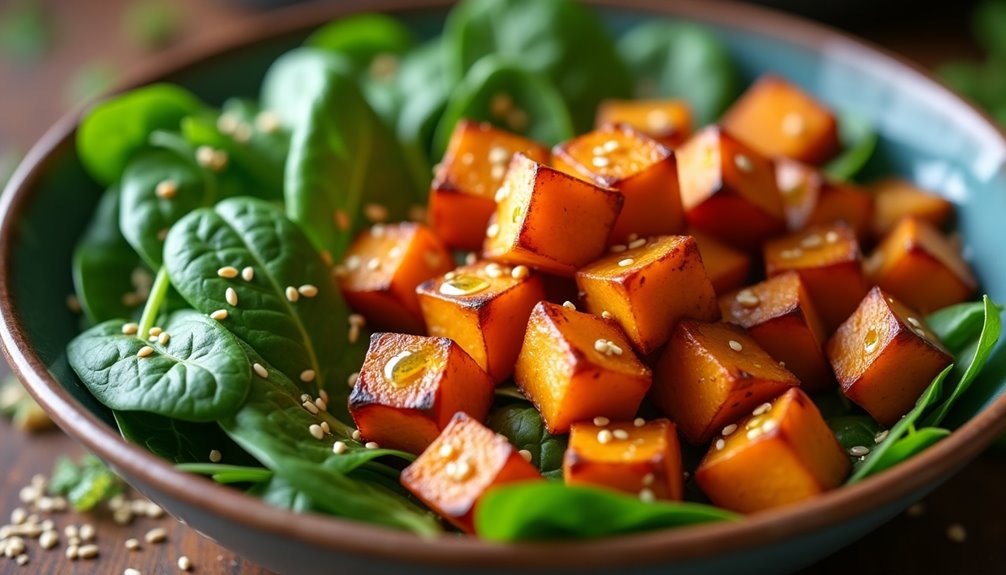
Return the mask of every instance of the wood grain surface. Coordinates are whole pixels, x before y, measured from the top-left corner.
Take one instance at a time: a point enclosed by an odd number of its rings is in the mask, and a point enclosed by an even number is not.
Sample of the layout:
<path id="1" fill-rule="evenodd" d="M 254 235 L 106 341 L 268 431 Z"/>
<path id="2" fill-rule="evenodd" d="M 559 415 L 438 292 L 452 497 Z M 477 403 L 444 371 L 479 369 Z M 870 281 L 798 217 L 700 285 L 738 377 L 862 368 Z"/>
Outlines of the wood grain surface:
<path id="1" fill-rule="evenodd" d="M 1006 463 L 1006 455 L 986 454 L 925 500 L 921 516 L 903 515 L 858 542 L 804 571 L 804 575 L 919 573 L 1006 573 Z M 66 95 L 75 71 L 86 62 L 98 62 L 109 70 L 128 71 L 152 56 L 115 31 L 122 23 L 122 9 L 129 1 L 76 2 L 42 0 L 47 16 L 57 36 L 45 61 L 32 65 L 18 64 L 0 54 L 0 86 L 4 105 L 0 107 L 0 155 L 6 150 L 24 151 L 69 105 Z M 29 563 L 22 567 L 0 556 L 0 575 L 33 574 L 119 574 L 132 567 L 145 575 L 178 573 L 177 560 L 182 554 L 192 559 L 194 573 L 258 575 L 269 572 L 224 549 L 171 518 L 137 520 L 130 526 L 117 526 L 108 514 L 53 514 L 52 518 L 60 529 L 67 524 L 91 523 L 96 526 L 100 556 L 93 560 L 68 561 L 63 554 L 64 541 L 52 551 L 42 551 L 35 540 L 29 541 Z M 953 57 L 974 55 L 976 49 L 967 41 L 966 16 L 951 11 L 945 14 L 916 15 L 913 19 L 879 27 L 865 22 L 854 31 L 929 66 Z M 84 451 L 70 438 L 57 431 L 28 436 L 12 428 L 8 422 L 0 420 L 0 524 L 18 504 L 18 491 L 37 473 L 49 474 L 58 455 L 79 456 Z M 197 0 L 180 0 L 174 4 L 182 22 L 177 41 L 212 33 L 215 28 L 250 16 L 249 11 L 232 3 Z M 143 543 L 140 551 L 128 551 L 123 542 L 132 537 L 142 540 L 145 532 L 156 526 L 168 529 L 168 541 L 155 545 Z M 946 535 L 950 525 L 960 525 L 967 534 L 964 542 L 954 542 Z M 14 3 L 0 1 L 0 20 Z"/>

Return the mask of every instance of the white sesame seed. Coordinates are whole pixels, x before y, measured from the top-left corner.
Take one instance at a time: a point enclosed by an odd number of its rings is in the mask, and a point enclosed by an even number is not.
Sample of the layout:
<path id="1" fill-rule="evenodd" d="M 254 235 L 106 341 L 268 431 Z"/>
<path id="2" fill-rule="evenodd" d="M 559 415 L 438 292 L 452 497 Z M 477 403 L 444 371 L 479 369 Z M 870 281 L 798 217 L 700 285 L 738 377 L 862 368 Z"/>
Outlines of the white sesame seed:
<path id="1" fill-rule="evenodd" d="M 188 557 L 183 555 L 178 558 L 177 562 L 177 566 L 180 571 L 186 572 L 192 570 L 192 562 Z"/>
<path id="2" fill-rule="evenodd" d="M 299 293 L 296 288 L 292 286 L 285 287 L 285 296 L 288 301 L 292 303 L 297 302 L 299 298 Z"/>
<path id="3" fill-rule="evenodd" d="M 644 246 L 647 244 L 648 240 L 644 238 L 639 238 L 629 243 L 628 246 L 629 249 L 636 249 Z"/>
<path id="4" fill-rule="evenodd" d="M 762 426 L 762 430 L 764 433 L 768 433 L 776 429 L 779 425 L 777 421 L 772 419 L 768 419 L 770 420 L 765 421 Z"/>
<path id="5" fill-rule="evenodd" d="M 532 460 L 532 455 L 530 451 L 525 449 L 522 449 L 518 451 L 518 453 L 524 460 L 530 463 Z"/>
<path id="6" fill-rule="evenodd" d="M 749 440 L 753 440 L 760 436 L 764 432 L 762 432 L 761 428 L 755 428 L 747 431 L 746 436 Z"/>
<path id="7" fill-rule="evenodd" d="M 488 158 L 491 163 L 496 163 L 496 164 L 505 162 L 509 159 L 510 155 L 507 149 L 500 146 L 493 146 L 488 153 Z"/>
<path id="8" fill-rule="evenodd" d="M 490 172 L 490 177 L 494 180 L 501 180 L 504 176 L 506 171 L 506 167 L 501 164 L 496 164 L 491 167 Z"/>
<path id="9" fill-rule="evenodd" d="M 150 336 L 156 337 L 158 336 L 163 332 L 162 328 L 155 326 L 150 328 L 149 327 L 148 334 Z"/>
<path id="10" fill-rule="evenodd" d="M 803 255 L 803 251 L 797 247 L 793 249 L 788 249 L 782 250 L 779 254 L 780 258 L 785 259 L 795 259 L 800 257 Z"/>
<path id="11" fill-rule="evenodd" d="M 99 554 L 99 550 L 97 546 L 92 544 L 88 544 L 79 547 L 77 551 L 77 556 L 82 559 L 91 559 L 96 558 Z"/>
<path id="12" fill-rule="evenodd" d="M 314 403 L 320 411 L 327 411 L 327 402 L 319 397 L 314 400 Z M 323 426 L 327 427 L 327 423 L 323 422 Z M 328 429 L 325 430 L 328 432 Z"/>
<path id="13" fill-rule="evenodd" d="M 640 500 L 645 503 L 651 503 L 655 501 L 655 497 L 654 493 L 651 489 L 647 488 L 642 488 L 639 492 L 638 496 Z"/>
<path id="14" fill-rule="evenodd" d="M 320 440 L 324 438 L 324 432 L 321 427 L 317 424 L 311 424 L 308 429 L 310 434 L 317 439 Z M 311 403 L 304 403 L 305 408 L 309 405 L 316 410 L 317 408 Z"/>
<path id="15" fill-rule="evenodd" d="M 232 287 L 228 287 L 225 292 L 225 299 L 228 304 L 232 306 L 238 306 L 238 295 L 236 291 Z"/>
<path id="16" fill-rule="evenodd" d="M 15 561 L 18 566 L 22 566 L 26 565 L 29 561 L 29 557 L 26 553 L 22 553 L 16 557 Z"/>
<path id="17" fill-rule="evenodd" d="M 875 435 L 874 440 L 876 444 L 883 442 L 887 438 L 889 434 L 889 430 L 883 430 Z"/>
<path id="18" fill-rule="evenodd" d="M 155 544 L 163 542 L 167 539 L 167 531 L 163 528 L 154 528 L 147 532 L 144 537 L 145 541 L 150 544 Z"/>
<path id="19" fill-rule="evenodd" d="M 733 423 L 724 427 L 720 433 L 724 436 L 728 436 L 735 432 L 738 426 Z"/>
<path id="20" fill-rule="evenodd" d="M 910 317 L 907 317 L 907 322 L 916 328 L 921 327 L 921 322 L 920 324 L 919 320 L 912 316 L 908 316 Z"/>
<path id="21" fill-rule="evenodd" d="M 642 483 L 644 486 L 648 486 L 652 485 L 655 481 L 655 477 L 654 473 L 648 473 L 642 477 Z"/>
<path id="22" fill-rule="evenodd" d="M 784 134 L 791 137 L 798 137 L 803 134 L 805 127 L 805 120 L 801 115 L 795 112 L 790 112 L 783 117 L 781 127 Z"/>
<path id="23" fill-rule="evenodd" d="M 754 307 L 760 305 L 760 298 L 750 289 L 742 289 L 735 297 L 736 301 L 745 307 Z"/>
<path id="24" fill-rule="evenodd" d="M 93 525 L 84 523 L 86 524 L 81 525 L 79 529 L 79 535 L 81 540 L 85 542 L 91 542 L 95 537 L 96 531 Z"/>
<path id="25" fill-rule="evenodd" d="M 765 402 L 754 409 L 752 413 L 755 416 L 759 416 L 764 414 L 770 411 L 772 407 L 772 404 L 768 402 Z"/>
<path id="26" fill-rule="evenodd" d="M 828 243 L 836 243 L 840 239 L 838 233 L 834 231 L 828 231 L 825 235 L 825 241 Z"/>
<path id="27" fill-rule="evenodd" d="M 625 258 L 619 261 L 618 262 L 618 266 L 622 267 L 626 267 L 631 265 L 635 262 L 633 258 Z"/>
<path id="28" fill-rule="evenodd" d="M 154 349 L 149 346 L 143 346 L 136 353 L 137 357 L 142 358 L 146 358 L 154 353 Z"/>
<path id="29" fill-rule="evenodd" d="M 594 343 L 594 347 L 595 351 L 602 353 L 606 353 L 608 349 L 608 341 L 604 339 L 597 339 Z"/>
<path id="30" fill-rule="evenodd" d="M 601 427 L 606 426 L 610 424 L 610 419 L 606 417 L 602 416 L 598 416 L 593 418 L 593 425 Z"/>
<path id="31" fill-rule="evenodd" d="M 486 236 L 489 238 L 494 238 L 499 234 L 500 228 L 498 224 L 492 223 L 487 227 L 486 232 Z"/>
<path id="32" fill-rule="evenodd" d="M 65 551 L 65 557 L 69 560 L 76 560 L 79 556 L 79 548 L 75 545 L 69 545 Z"/>
<path id="33" fill-rule="evenodd" d="M 167 346 L 170 340 L 171 335 L 167 332 L 162 332 L 157 339 L 158 343 L 162 346 Z"/>
<path id="34" fill-rule="evenodd" d="M 600 168 L 606 167 L 610 165 L 610 161 L 607 157 L 601 156 L 595 156 L 592 160 L 593 166 Z"/>
<path id="35" fill-rule="evenodd" d="M 165 180 L 158 183 L 155 188 L 155 194 L 158 198 L 167 200 L 173 198 L 176 194 L 178 190 L 178 185 L 173 181 L 169 180 Z"/>
<path id="36" fill-rule="evenodd" d="M 39 543 L 42 548 L 47 550 L 51 549 L 57 545 L 59 541 L 59 536 L 57 532 L 53 530 L 46 530 L 41 535 L 39 539 Z"/>
<path id="37" fill-rule="evenodd" d="M 870 448 L 863 446 L 854 446 L 849 449 L 850 455 L 857 457 L 861 457 L 866 455 L 870 453 Z"/>
<path id="38" fill-rule="evenodd" d="M 209 460 L 213 463 L 219 463 L 222 459 L 222 453 L 218 450 L 214 449 L 209 452 Z"/>
<path id="39" fill-rule="evenodd" d="M 126 549 L 131 551 L 135 551 L 140 549 L 140 544 L 138 540 L 134 538 L 128 538 L 124 543 Z"/>
<path id="40" fill-rule="evenodd" d="M 610 355 L 612 354 L 617 356 L 621 356 L 624 352 L 622 348 L 613 342 L 609 340 L 608 343 L 608 354 Z"/>
<path id="41" fill-rule="evenodd" d="M 238 271 L 235 267 L 231 266 L 225 266 L 217 269 L 217 274 L 219 277 L 229 279 L 234 278 L 238 275 Z"/>
<path id="42" fill-rule="evenodd" d="M 276 113 L 266 110 L 265 110 L 258 113 L 255 118 L 255 126 L 261 131 L 265 133 L 273 133 L 281 128 L 281 122 L 279 117 Z"/>
<path id="43" fill-rule="evenodd" d="M 367 220 L 373 223 L 383 222 L 387 220 L 389 216 L 389 212 L 387 207 L 378 203 L 366 203 L 363 208 L 363 213 Z"/>
<path id="44" fill-rule="evenodd" d="M 364 447 L 367 449 L 379 449 L 379 446 L 380 447 L 378 443 L 373 441 L 369 441 L 365 443 Z"/>
<path id="45" fill-rule="evenodd" d="M 725 440 L 722 438 L 720 438 L 716 440 L 715 445 L 716 450 L 720 450 L 724 449 L 725 445 Z"/>
<path id="46" fill-rule="evenodd" d="M 745 155 L 741 154 L 737 154 L 734 158 L 735 166 L 741 171 L 747 173 L 753 171 L 753 164 L 750 158 Z"/>
<path id="47" fill-rule="evenodd" d="M 320 422 L 320 426 L 325 434 L 331 434 L 331 429 L 329 423 L 325 421 Z"/>
<path id="48" fill-rule="evenodd" d="M 947 538 L 956 543 L 962 543 L 966 541 L 967 537 L 967 532 L 963 525 L 956 523 L 948 526 L 946 532 Z"/>
<path id="49" fill-rule="evenodd" d="M 254 277 L 254 268 L 250 266 L 247 266 L 242 269 L 241 273 L 242 279 L 248 282 L 253 281 Z"/>
<path id="50" fill-rule="evenodd" d="M 25 522 L 26 518 L 27 520 L 28 512 L 24 508 L 18 507 L 11 512 L 10 519 L 11 524 L 15 525 L 19 525 Z"/>
<path id="51" fill-rule="evenodd" d="M 227 310 L 221 309 L 213 312 L 209 315 L 210 318 L 219 321 L 225 320 L 229 314 Z"/>
<path id="52" fill-rule="evenodd" d="M 620 244 L 615 244 L 609 247 L 609 252 L 614 253 L 622 253 L 628 249 L 626 245 Z"/>
<path id="53" fill-rule="evenodd" d="M 318 415 L 319 411 L 318 407 L 311 401 L 302 401 L 302 407 L 313 415 Z"/>
<path id="54" fill-rule="evenodd" d="M 316 377 L 316 372 L 311 369 L 306 369 L 300 373 L 299 378 L 302 382 L 308 383 L 314 381 Z"/>
<path id="55" fill-rule="evenodd" d="M 445 467 L 446 474 L 452 479 L 456 481 L 462 481 L 471 476 L 473 469 L 472 464 L 466 459 L 459 459 L 461 460 L 448 462 Z"/>
<path id="56" fill-rule="evenodd" d="M 268 378 L 269 374 L 267 369 L 261 364 L 256 362 L 251 365 L 254 371 L 259 377 L 264 379 Z"/>
<path id="57" fill-rule="evenodd" d="M 735 352 L 739 352 L 743 350 L 743 347 L 741 343 L 735 340 L 730 339 L 728 343 L 729 347 Z"/>
<path id="58" fill-rule="evenodd" d="M 352 439 L 356 441 L 360 441 L 362 438 L 362 434 L 359 429 L 355 429 L 352 433 L 351 435 Z"/>
<path id="59" fill-rule="evenodd" d="M 802 238 L 800 243 L 803 248 L 810 249 L 814 249 L 823 245 L 824 241 L 820 235 L 815 233 Z"/>
<path id="60" fill-rule="evenodd" d="M 139 327 L 137 323 L 129 322 L 131 323 L 126 323 L 122 326 L 121 330 L 124 335 L 135 335 L 138 331 L 138 327 Z"/>
<path id="61" fill-rule="evenodd" d="M 71 524 L 64 527 L 64 535 L 69 538 L 74 538 L 78 537 L 79 533 L 78 528 L 74 525 Z"/>
<path id="62" fill-rule="evenodd" d="M 605 310 L 603 310 L 601 314 L 601 317 L 605 319 L 610 319 L 614 316 L 609 312 Z"/>
<path id="63" fill-rule="evenodd" d="M 629 439 L 629 434 L 626 430 L 622 429 L 616 429 L 612 431 L 613 438 L 620 440 L 625 440 Z"/>
<path id="64" fill-rule="evenodd" d="M 523 265 L 516 265 L 511 271 L 511 277 L 514 279 L 520 280 L 528 277 L 530 273 L 529 268 Z"/>
<path id="65" fill-rule="evenodd" d="M 571 310 L 576 311 L 576 305 L 572 302 L 568 300 L 567 300 L 563 302 L 562 306 L 567 309 Z"/>
<path id="66" fill-rule="evenodd" d="M 343 441 L 339 440 L 334 443 L 332 449 L 333 453 L 338 454 L 343 454 L 348 450 L 347 444 Z"/>
<path id="67" fill-rule="evenodd" d="M 318 288 L 315 286 L 310 284 L 306 284 L 298 287 L 298 292 L 303 296 L 309 298 L 314 298 L 318 293 Z"/>
<path id="68" fill-rule="evenodd" d="M 644 418 L 640 417 L 638 417 L 633 420 L 633 425 L 638 428 L 641 427 L 645 426 L 646 422 Z"/>
<path id="69" fill-rule="evenodd" d="M 614 436 L 611 431 L 606 429 L 603 429 L 597 432 L 597 441 L 602 444 L 606 444 L 612 441 Z"/>

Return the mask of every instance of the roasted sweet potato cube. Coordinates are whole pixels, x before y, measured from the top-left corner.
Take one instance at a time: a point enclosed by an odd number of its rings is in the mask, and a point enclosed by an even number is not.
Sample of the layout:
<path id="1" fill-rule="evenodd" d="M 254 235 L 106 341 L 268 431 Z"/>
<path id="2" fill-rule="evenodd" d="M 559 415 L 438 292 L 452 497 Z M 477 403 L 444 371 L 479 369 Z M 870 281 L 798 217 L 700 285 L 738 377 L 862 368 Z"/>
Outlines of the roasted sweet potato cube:
<path id="1" fill-rule="evenodd" d="M 467 533 L 474 533 L 473 519 L 480 497 L 492 487 L 513 482 L 542 479 L 538 470 L 522 457 L 516 448 L 503 437 L 463 413 L 457 413 L 443 431 L 417 459 L 401 472 L 401 484 L 442 517 Z"/>
<path id="2" fill-rule="evenodd" d="M 836 223 L 843 223 L 852 228 L 861 244 L 869 240 L 872 236 L 874 205 L 873 196 L 863 188 L 852 184 L 822 179 L 816 203 L 806 222 L 806 226 L 825 225 Z"/>
<path id="3" fill-rule="evenodd" d="M 924 390 L 939 373 L 953 361 L 953 357 L 938 340 L 919 315 L 877 287 L 873 287 L 852 316 L 842 324 L 827 344 L 826 351 L 839 384 L 845 396 L 864 409 L 882 425 L 891 426 L 910 410 Z"/>
<path id="4" fill-rule="evenodd" d="M 721 297 L 719 301 L 724 321 L 744 327 L 760 346 L 774 358 L 781 361 L 801 382 L 802 388 L 812 392 L 821 391 L 833 387 L 835 380 L 823 348 L 827 340 L 824 326 L 807 291 L 796 272 L 787 272 L 741 290 Z"/>
<path id="5" fill-rule="evenodd" d="M 494 197 L 502 182 L 509 162 L 515 152 L 520 152 L 539 162 L 547 162 L 549 155 L 548 149 L 527 138 L 499 129 L 487 123 L 480 123 L 462 119 L 457 123 L 444 157 L 437 167 L 429 196 L 428 215 L 432 229 L 447 245 L 455 248 L 473 250 L 481 248 L 489 218 L 497 207 Z"/>
<path id="6" fill-rule="evenodd" d="M 423 225 L 408 222 L 388 225 L 377 224 L 362 232 L 348 248 L 344 260 L 334 271 L 344 298 L 353 309 L 367 318 L 368 325 L 375 329 L 417 334 L 423 333 L 425 329 L 415 289 L 422 282 L 453 269 L 453 257 L 440 240 Z"/>
<path id="7" fill-rule="evenodd" d="M 776 182 L 775 171 L 771 161 L 744 144 L 720 128 L 713 126 L 700 131 L 676 150 L 681 195 L 687 221 L 691 227 L 708 233 L 739 249 L 750 251 L 755 250 L 765 240 L 786 231 L 786 219 L 782 201 Z"/>
<path id="8" fill-rule="evenodd" d="M 623 197 L 619 192 L 599 186 L 544 165 L 518 152 L 510 163 L 503 185 L 497 195 L 497 210 L 486 231 L 484 246 L 485 257 L 513 264 L 522 264 L 558 275 L 572 276 L 576 269 L 592 261 L 602 254 L 613 225 L 622 207 Z"/>
<path id="9" fill-rule="evenodd" d="M 721 121 L 723 126 L 753 148 L 770 157 L 782 156 L 813 164 L 820 164 L 831 158 L 840 148 L 836 119 L 829 109 L 810 95 L 782 78 L 772 75 L 762 77 L 743 94 L 727 111 Z"/>
<path id="10" fill-rule="evenodd" d="M 788 158 L 776 158 L 775 163 L 777 184 L 781 194 L 789 231 L 797 231 L 806 227 L 817 205 L 824 179 L 822 175 L 811 166 Z"/>
<path id="11" fill-rule="evenodd" d="M 634 240 L 629 247 L 617 245 L 612 248 L 616 251 L 577 271 L 576 279 L 587 309 L 595 315 L 602 315 L 606 312 L 617 321 L 640 353 L 647 354 L 657 349 L 666 342 L 676 322 L 682 318 L 713 320 L 720 316 L 714 290 L 704 268 L 697 244 L 692 236 L 663 236 L 655 238 Z"/>
<path id="12" fill-rule="evenodd" d="M 495 384 L 489 376 L 460 346 L 446 338 L 384 333 L 376 333 L 371 336 L 370 345 L 349 400 L 350 413 L 364 438 L 386 447 L 418 454 L 426 448 L 447 425 L 455 413 L 462 411 L 477 420 L 484 420 L 494 397 Z"/>
<path id="13" fill-rule="evenodd" d="M 877 237 L 882 237 L 892 230 L 903 218 L 910 216 L 928 222 L 938 229 L 945 225 L 953 210 L 953 205 L 945 198 L 919 188 L 910 182 L 899 178 L 886 178 L 869 185 L 874 197 L 873 234 Z"/>
<path id="14" fill-rule="evenodd" d="M 460 268 L 426 282 L 416 288 L 430 336 L 446 337 L 455 341 L 498 383 L 511 376 L 522 343 L 528 319 L 535 304 L 545 297 L 541 278 L 523 266 L 512 267 L 492 262 L 481 262 Z"/>
<path id="15" fill-rule="evenodd" d="M 673 149 L 690 137 L 692 124 L 690 108 L 685 100 L 671 100 L 604 100 L 598 108 L 595 126 L 600 127 L 611 124 L 625 124 L 643 133 L 664 145 Z"/>
<path id="16" fill-rule="evenodd" d="M 840 486 L 851 469 L 851 463 L 817 408 L 801 389 L 792 388 L 775 400 L 761 405 L 748 417 L 722 430 L 722 436 L 715 441 L 695 472 L 696 483 L 715 505 L 738 512 L 750 513 L 795 503 Z"/>
<path id="17" fill-rule="evenodd" d="M 629 419 L 636 413 L 652 382 L 652 373 L 634 354 L 629 343 L 615 322 L 548 302 L 539 302 L 532 311 L 514 374 L 516 384 L 538 409 L 549 431 L 554 434 L 568 432 L 573 422 L 600 416 L 616 419 Z"/>
<path id="18" fill-rule="evenodd" d="M 594 131 L 553 147 L 552 158 L 553 165 L 564 172 L 621 192 L 624 197 L 624 203 L 609 237 L 609 243 L 625 242 L 631 234 L 643 236 L 678 233 L 683 229 L 684 218 L 678 184 L 676 160 L 670 149 L 626 125 L 606 125 Z"/>
<path id="19" fill-rule="evenodd" d="M 712 236 L 695 230 L 690 230 L 686 232 L 694 238 L 699 248 L 704 267 L 716 293 L 722 294 L 742 286 L 749 276 L 751 269 L 751 257 L 746 253 L 721 242 Z"/>
<path id="20" fill-rule="evenodd" d="M 949 305 L 967 300 L 977 290 L 977 282 L 968 265 L 948 239 L 930 224 L 914 217 L 902 219 L 864 263 L 866 272 L 871 281 L 908 305 L 924 313 L 928 313 Z"/>
<path id="21" fill-rule="evenodd" d="M 648 422 L 638 419 L 634 422 L 610 423 L 601 417 L 592 422 L 575 422 L 571 428 L 568 448 L 564 455 L 563 472 L 566 485 L 594 485 L 638 495 L 643 499 L 682 500 L 683 474 L 679 442 L 674 424 L 666 419 L 658 419 Z"/>
<path id="22" fill-rule="evenodd" d="M 754 339 L 737 326 L 725 323 L 710 323 L 685 320 L 678 323 L 655 368 L 651 397 L 656 406 L 676 423 L 682 437 L 689 443 L 695 445 L 706 443 L 725 426 L 749 412 L 758 405 L 779 396 L 790 387 L 799 385 L 799 380 L 760 347 Z"/>
<path id="23" fill-rule="evenodd" d="M 826 333 L 830 333 L 856 309 L 868 289 L 862 266 L 862 260 L 858 242 L 852 229 L 842 224 L 833 224 L 828 226 L 817 226 L 767 242 L 764 247 L 764 258 L 767 276 L 771 277 L 791 271 L 798 272 L 824 324 Z"/>

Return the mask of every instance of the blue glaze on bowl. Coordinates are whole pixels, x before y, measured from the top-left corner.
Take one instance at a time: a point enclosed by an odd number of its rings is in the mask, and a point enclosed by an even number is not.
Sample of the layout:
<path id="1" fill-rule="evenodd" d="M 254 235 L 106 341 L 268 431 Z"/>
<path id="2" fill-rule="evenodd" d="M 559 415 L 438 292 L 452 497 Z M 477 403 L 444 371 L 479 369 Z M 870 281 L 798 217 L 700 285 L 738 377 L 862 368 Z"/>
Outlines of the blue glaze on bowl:
<path id="1" fill-rule="evenodd" d="M 541 566 L 521 566 L 521 573 L 575 572 L 661 574 L 784 573 L 804 567 L 866 534 L 936 487 L 983 446 L 964 446 L 953 468 L 942 468 L 907 488 L 887 483 L 894 495 L 886 496 L 865 484 L 847 492 L 873 498 L 874 504 L 843 516 L 843 506 L 857 504 L 848 494 L 837 493 L 822 497 L 821 518 L 781 514 L 754 518 L 730 535 L 709 534 L 708 541 L 722 542 L 722 551 L 704 548 L 699 557 L 667 538 L 668 555 L 660 555 L 663 534 L 647 534 L 611 541 L 503 548 L 454 538 L 425 545 L 437 552 L 418 559 L 401 550 L 416 543 L 405 538 L 389 539 L 379 528 L 353 525 L 352 530 L 381 543 L 364 551 L 339 545 L 339 537 L 325 537 L 332 522 L 271 512 L 253 500 L 227 503 L 237 497 L 201 479 L 176 474 L 109 435 L 111 424 L 107 411 L 81 388 L 61 357 L 66 343 L 78 330 L 77 320 L 62 303 L 73 288 L 69 272 L 72 248 L 101 192 L 81 171 L 67 129 L 32 154 L 48 154 L 40 174 L 27 177 L 19 194 L 31 192 L 16 223 L 5 217 L 4 226 L 17 225 L 6 279 L 28 342 L 11 350 L 13 362 L 45 405 L 58 414 L 63 425 L 109 461 L 134 485 L 204 534 L 275 571 L 285 573 L 315 573 L 321 569 L 357 574 L 512 573 L 512 555 L 541 556 Z M 1006 206 L 1005 147 L 998 132 L 961 102 L 914 71 L 859 44 L 787 19 L 776 20 L 750 8 L 693 4 L 671 5 L 665 9 L 712 22 L 709 27 L 727 42 L 748 82 L 766 71 L 781 74 L 839 110 L 855 112 L 871 120 L 882 134 L 880 150 L 868 167 L 869 174 L 898 173 L 955 201 L 963 243 L 986 291 L 997 301 L 1006 301 L 1006 266 L 998 252 Z M 274 58 L 300 41 L 303 30 L 205 59 L 163 77 L 190 88 L 208 102 L 219 103 L 229 96 L 256 96 L 263 73 Z M 955 415 L 960 423 L 997 398 L 1006 379 L 1006 355 L 1000 352 Z M 616 33 L 655 16 L 642 10 L 605 8 L 601 11 Z M 402 14 L 422 37 L 436 33 L 444 11 L 418 10 Z M 38 365 L 32 365 L 32 350 L 71 397 L 50 392 Z M 600 560 L 591 568 L 591 553 L 603 553 L 609 544 L 626 555 Z M 757 29 L 779 26 L 777 35 L 753 31 L 747 18 L 765 21 Z M 304 524 L 315 526 L 322 535 L 309 538 L 297 530 Z M 569 567 L 547 559 L 550 554 L 569 558 Z M 251 510 L 243 521 L 233 519 L 241 506 Z M 223 501 L 230 516 L 213 509 L 215 500 Z M 633 567 L 640 562 L 631 549 L 646 557 L 645 566 Z M 74 412 L 80 409 L 98 417 L 93 421 Z M 153 478 L 145 472 L 153 465 L 161 475 Z M 794 531 L 793 525 L 807 525 L 806 531 Z M 5 344 L 14 341 L 5 328 Z M 995 430 L 986 428 L 987 444 Z M 11 180 L 17 188 L 23 176 Z"/>

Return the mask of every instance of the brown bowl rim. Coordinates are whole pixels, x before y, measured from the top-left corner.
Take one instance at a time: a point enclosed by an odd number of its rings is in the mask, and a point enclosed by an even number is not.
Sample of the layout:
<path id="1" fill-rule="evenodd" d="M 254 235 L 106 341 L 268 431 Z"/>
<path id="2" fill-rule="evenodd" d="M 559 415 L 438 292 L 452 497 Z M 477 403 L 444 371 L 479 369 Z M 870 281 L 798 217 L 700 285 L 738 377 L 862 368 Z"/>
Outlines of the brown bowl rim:
<path id="1" fill-rule="evenodd" d="M 320 515 L 300 515 L 274 507 L 206 479 L 174 470 L 169 463 L 126 441 L 77 402 L 55 380 L 32 348 L 17 311 L 9 282 L 18 214 L 27 206 L 33 186 L 58 151 L 71 143 L 82 109 L 62 117 L 31 150 L 12 177 L 0 201 L 0 339 L 8 362 L 32 395 L 58 425 L 112 465 L 183 502 L 272 535 L 291 538 L 319 547 L 363 557 L 383 557 L 416 564 L 451 566 L 504 566 L 512 568 L 594 568 L 665 563 L 727 554 L 822 530 L 867 513 L 929 486 L 973 459 L 1006 428 L 1006 393 L 945 439 L 909 461 L 854 485 L 833 491 L 802 504 L 757 514 L 736 523 L 717 523 L 586 541 L 498 544 L 465 537 L 442 537 L 432 540 L 372 525 Z M 833 44 L 857 50 L 856 59 L 869 58 L 922 82 L 929 97 L 945 102 L 944 110 L 960 123 L 982 125 L 1006 148 L 1006 137 L 990 118 L 937 81 L 921 67 L 873 45 L 827 27 L 758 7 L 724 2 L 637 0 L 589 0 L 591 4 L 687 18 L 780 39 L 818 53 Z M 364 10 L 440 9 L 453 3 L 449 0 L 412 1 L 408 0 L 345 0 L 331 3 L 310 3 L 251 18 L 171 51 L 144 72 L 121 86 L 120 91 L 153 81 L 172 72 L 237 51 L 253 43 L 302 32 L 336 17 Z"/>

